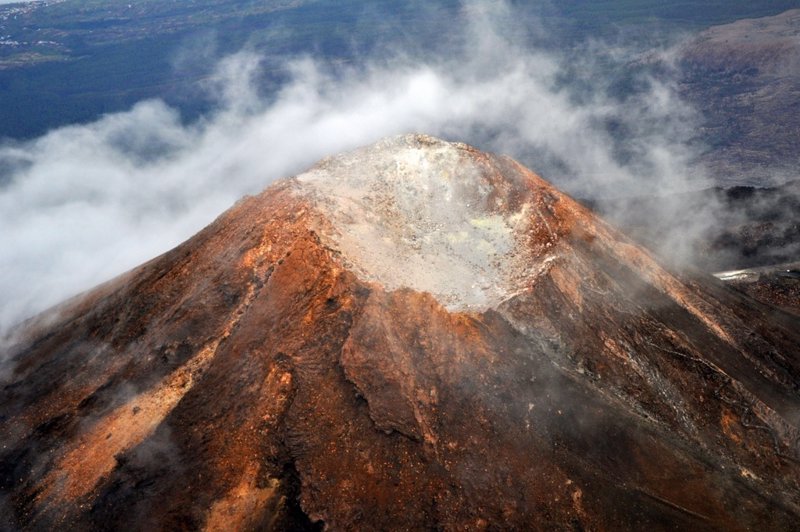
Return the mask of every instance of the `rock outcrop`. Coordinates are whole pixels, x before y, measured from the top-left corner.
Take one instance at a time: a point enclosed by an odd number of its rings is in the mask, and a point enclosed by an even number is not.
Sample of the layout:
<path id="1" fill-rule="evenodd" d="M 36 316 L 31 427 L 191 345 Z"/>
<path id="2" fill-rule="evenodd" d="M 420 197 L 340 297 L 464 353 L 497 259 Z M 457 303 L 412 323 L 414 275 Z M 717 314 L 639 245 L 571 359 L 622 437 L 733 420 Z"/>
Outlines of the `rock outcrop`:
<path id="1" fill-rule="evenodd" d="M 323 161 L 305 174 L 278 182 L 256 197 L 245 198 L 190 240 L 162 256 L 18 327 L 7 349 L 12 367 L 1 376 L 0 480 L 4 526 L 25 529 L 366 529 L 791 529 L 800 519 L 800 320 L 763 306 L 711 279 L 678 278 L 605 223 L 513 160 L 424 136 L 404 136 Z"/>

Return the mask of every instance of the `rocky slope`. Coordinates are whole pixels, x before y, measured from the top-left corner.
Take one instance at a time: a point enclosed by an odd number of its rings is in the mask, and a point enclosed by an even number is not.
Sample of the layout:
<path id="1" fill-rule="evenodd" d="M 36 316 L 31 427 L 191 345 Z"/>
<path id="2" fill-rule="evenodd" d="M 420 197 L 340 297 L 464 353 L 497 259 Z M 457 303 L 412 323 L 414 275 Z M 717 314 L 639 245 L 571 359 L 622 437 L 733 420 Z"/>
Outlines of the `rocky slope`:
<path id="1" fill-rule="evenodd" d="M 0 480 L 4 527 L 28 529 L 421 529 L 790 529 L 800 520 L 800 398 L 799 319 L 756 303 L 711 279 L 679 279 L 584 208 L 512 160 L 423 136 L 393 138 L 321 163 L 303 175 L 278 182 L 258 196 L 245 198 L 196 236 L 170 252 L 21 326 L 6 349 L 12 365 L 1 377 Z"/>

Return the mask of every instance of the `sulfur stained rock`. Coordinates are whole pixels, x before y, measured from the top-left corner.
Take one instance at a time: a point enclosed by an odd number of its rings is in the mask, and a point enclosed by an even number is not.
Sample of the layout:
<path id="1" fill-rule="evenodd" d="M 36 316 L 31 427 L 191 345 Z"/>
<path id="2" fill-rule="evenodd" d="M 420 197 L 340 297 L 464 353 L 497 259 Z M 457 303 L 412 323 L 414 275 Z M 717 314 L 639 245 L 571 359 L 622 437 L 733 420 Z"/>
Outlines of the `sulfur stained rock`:
<path id="1" fill-rule="evenodd" d="M 4 527 L 27 529 L 450 529 L 791 529 L 800 518 L 800 398 L 800 324 L 796 317 L 766 308 L 708 278 L 677 277 L 595 216 L 514 161 L 429 137 L 406 135 L 324 161 L 303 175 L 277 182 L 258 196 L 243 199 L 203 231 L 174 250 L 18 327 L 8 350 L 14 368 L 3 377 L 0 473 Z"/>

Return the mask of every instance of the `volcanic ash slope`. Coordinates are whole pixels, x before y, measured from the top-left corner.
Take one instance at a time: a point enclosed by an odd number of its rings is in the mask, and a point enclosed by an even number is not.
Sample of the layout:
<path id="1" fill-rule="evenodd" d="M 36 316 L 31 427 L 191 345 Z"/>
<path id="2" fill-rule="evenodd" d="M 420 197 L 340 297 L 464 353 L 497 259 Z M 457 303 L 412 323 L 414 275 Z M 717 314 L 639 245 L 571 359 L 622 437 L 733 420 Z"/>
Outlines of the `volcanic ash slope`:
<path id="1" fill-rule="evenodd" d="M 678 278 L 584 208 L 512 160 L 425 136 L 402 136 L 323 161 L 303 175 L 277 182 L 258 196 L 245 198 L 190 240 L 166 254 L 19 327 L 0 392 L 0 512 L 4 527 L 28 529 L 365 529 L 790 529 L 800 521 L 800 359 L 800 321 L 733 292 L 712 279 Z"/>

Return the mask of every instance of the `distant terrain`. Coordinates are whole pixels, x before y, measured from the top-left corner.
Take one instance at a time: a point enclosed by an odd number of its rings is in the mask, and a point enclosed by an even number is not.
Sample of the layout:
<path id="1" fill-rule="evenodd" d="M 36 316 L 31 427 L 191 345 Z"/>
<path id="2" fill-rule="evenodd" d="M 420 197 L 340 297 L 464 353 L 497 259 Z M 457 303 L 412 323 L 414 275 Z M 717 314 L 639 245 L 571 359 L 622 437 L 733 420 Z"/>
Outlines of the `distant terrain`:
<path id="1" fill-rule="evenodd" d="M 50 0 L 0 6 L 0 138 L 29 139 L 57 126 L 96 119 L 100 114 L 123 110 L 141 99 L 159 97 L 180 109 L 188 119 L 206 111 L 210 103 L 201 87 L 218 58 L 246 47 L 264 55 L 267 66 L 263 87 L 267 93 L 280 86 L 285 58 L 306 53 L 332 61 L 349 61 L 385 47 L 398 46 L 413 53 L 432 53 L 447 44 L 449 32 L 441 28 L 457 29 L 460 2 L 449 0 L 434 3 L 349 0 L 342 2 L 311 0 L 197 0 L 189 2 L 171 0 Z M 798 5 L 797 1 L 752 2 L 734 1 L 663 3 L 650 0 L 636 2 L 617 0 L 586 2 L 571 0 L 544 7 L 512 2 L 543 30 L 536 32 L 537 45 L 560 49 L 595 38 L 651 40 L 668 32 L 692 32 L 745 17 L 771 16 Z"/>
<path id="2" fill-rule="evenodd" d="M 267 68 L 262 85 L 267 93 L 276 89 L 283 78 L 286 59 L 303 53 L 335 61 L 347 60 L 382 43 L 402 39 L 427 42 L 435 35 L 433 24 L 459 3 L 452 1 L 438 3 L 436 7 L 414 7 L 413 3 L 347 1 L 335 2 L 292 0 L 218 0 L 178 1 L 146 0 L 133 3 L 123 0 L 64 1 L 60 2 L 34 2 L 29 4 L 0 6 L 0 99 L 0 137 L 31 138 L 57 126 L 96 119 L 100 114 L 124 110 L 143 99 L 158 97 L 179 108 L 188 119 L 206 111 L 210 103 L 202 86 L 221 57 L 246 48 L 263 54 Z"/>
<path id="3" fill-rule="evenodd" d="M 743 180 L 768 180 L 775 177 L 797 176 L 797 169 L 800 164 L 800 29 L 800 8 L 771 17 L 738 21 L 734 23 L 710 28 L 685 44 L 680 50 L 681 92 L 703 115 L 703 128 L 698 137 L 707 148 L 700 159 L 720 183 L 741 184 Z"/>

